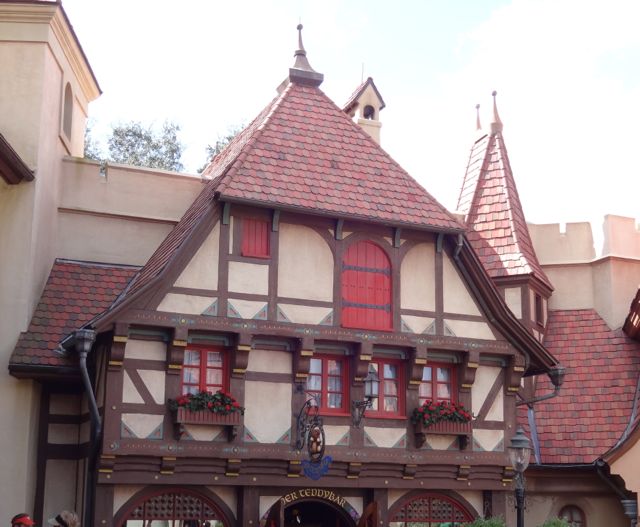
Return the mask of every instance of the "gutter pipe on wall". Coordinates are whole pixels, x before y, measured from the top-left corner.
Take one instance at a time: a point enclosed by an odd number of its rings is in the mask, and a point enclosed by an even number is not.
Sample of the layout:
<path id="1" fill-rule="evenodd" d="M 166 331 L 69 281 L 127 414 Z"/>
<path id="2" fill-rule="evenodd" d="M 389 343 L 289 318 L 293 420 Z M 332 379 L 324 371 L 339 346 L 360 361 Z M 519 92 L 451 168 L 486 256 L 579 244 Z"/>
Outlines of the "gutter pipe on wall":
<path id="1" fill-rule="evenodd" d="M 96 479 L 96 462 L 99 451 L 100 440 L 102 431 L 102 425 L 96 399 L 87 368 L 87 357 L 91 350 L 96 337 L 96 331 L 87 328 L 74 331 L 73 338 L 76 352 L 78 353 L 80 370 L 83 384 L 87 397 L 90 414 L 91 430 L 90 446 L 87 463 L 86 482 L 86 489 L 84 495 L 83 513 L 84 519 L 84 525 L 93 525 L 93 515 Z"/>

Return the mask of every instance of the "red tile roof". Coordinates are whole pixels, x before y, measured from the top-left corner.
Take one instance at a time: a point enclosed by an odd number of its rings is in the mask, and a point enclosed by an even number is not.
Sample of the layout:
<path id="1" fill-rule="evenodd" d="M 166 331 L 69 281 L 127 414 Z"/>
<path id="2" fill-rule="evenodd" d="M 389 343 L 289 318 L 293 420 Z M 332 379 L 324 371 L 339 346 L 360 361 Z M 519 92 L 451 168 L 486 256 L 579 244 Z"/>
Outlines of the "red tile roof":
<path id="1" fill-rule="evenodd" d="M 542 463 L 591 463 L 615 446 L 629 424 L 640 371 L 640 344 L 626 337 L 621 330 L 611 331 L 594 309 L 564 311 L 550 311 L 545 345 L 568 370 L 559 396 L 535 405 L 535 413 L 541 452 Z M 538 385 L 537 394 L 543 394 L 552 391 L 551 383 L 546 378 Z"/>
<path id="2" fill-rule="evenodd" d="M 318 88 L 291 82 L 273 103 L 265 117 L 244 146 L 237 160 L 222 177 L 217 189 L 222 200 L 247 202 L 333 216 L 341 216 L 434 230 L 463 231 L 464 227 L 422 187 L 412 178 L 376 143 Z"/>
<path id="3" fill-rule="evenodd" d="M 55 351 L 61 341 L 71 332 L 78 329 L 108 308 L 125 287 L 139 267 L 107 265 L 61 260 L 56 260 L 53 266 L 41 297 L 31 320 L 28 330 L 21 334 L 10 360 L 10 366 L 21 365 L 50 366 L 68 366 L 74 363 L 67 357 Z"/>
<path id="4" fill-rule="evenodd" d="M 466 224 L 470 229 L 468 236 L 470 242 L 478 254 L 489 275 L 493 278 L 518 275 L 533 275 L 552 290 L 552 286 L 538 261 L 533 247 L 515 183 L 502 133 L 498 131 L 481 138 L 475 143 L 471 151 L 468 165 L 458 202 L 457 211 L 465 215 Z"/>

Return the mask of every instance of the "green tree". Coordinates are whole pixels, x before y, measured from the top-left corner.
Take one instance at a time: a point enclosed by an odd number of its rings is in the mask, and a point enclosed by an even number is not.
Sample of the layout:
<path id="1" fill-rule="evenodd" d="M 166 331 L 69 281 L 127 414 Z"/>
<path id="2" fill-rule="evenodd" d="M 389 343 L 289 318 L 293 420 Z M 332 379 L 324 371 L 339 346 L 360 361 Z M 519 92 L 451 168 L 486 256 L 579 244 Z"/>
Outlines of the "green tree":
<path id="1" fill-rule="evenodd" d="M 180 171 L 184 169 L 181 158 L 185 146 L 178 140 L 179 125 L 168 121 L 163 123 L 161 131 L 157 133 L 150 127 L 145 127 L 139 122 L 133 121 L 113 126 L 111 137 L 108 140 L 108 160 L 118 163 L 175 171 Z"/>
<path id="2" fill-rule="evenodd" d="M 505 527 L 505 522 L 502 518 L 498 517 L 490 518 L 485 519 L 479 518 L 470 523 L 464 524 L 467 527 Z"/>
<path id="3" fill-rule="evenodd" d="M 244 129 L 244 125 L 234 125 L 236 126 L 229 127 L 225 133 L 218 135 L 216 142 L 212 145 L 210 144 L 206 146 L 206 154 L 207 156 L 205 164 L 196 171 L 200 174 L 214 158 L 225 149 L 228 144 Z"/>
<path id="4" fill-rule="evenodd" d="M 564 519 L 558 518 L 554 518 L 548 520 L 543 523 L 540 527 L 570 527 L 568 522 Z"/>
<path id="5" fill-rule="evenodd" d="M 97 161 L 104 161 L 104 156 L 99 144 L 93 136 L 92 131 L 94 123 L 94 120 L 89 120 L 86 126 L 84 136 L 84 158 L 85 158 Z"/>

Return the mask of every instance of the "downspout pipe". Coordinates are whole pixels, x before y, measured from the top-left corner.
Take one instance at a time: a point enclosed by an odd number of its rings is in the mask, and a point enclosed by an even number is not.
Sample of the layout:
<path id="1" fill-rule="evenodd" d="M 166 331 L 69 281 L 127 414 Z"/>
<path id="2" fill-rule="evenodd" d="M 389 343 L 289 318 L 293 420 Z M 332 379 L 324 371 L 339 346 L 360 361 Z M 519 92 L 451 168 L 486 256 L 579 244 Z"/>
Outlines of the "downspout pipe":
<path id="1" fill-rule="evenodd" d="M 90 415 L 91 429 L 91 433 L 86 482 L 83 507 L 84 525 L 93 525 L 93 520 L 94 504 L 96 480 L 96 464 L 102 431 L 102 424 L 94 391 L 88 371 L 87 366 L 87 358 L 92 348 L 96 338 L 96 333 L 93 329 L 84 328 L 74 332 L 73 337 L 76 352 L 78 353 L 81 376 L 83 384 L 87 397 Z"/>

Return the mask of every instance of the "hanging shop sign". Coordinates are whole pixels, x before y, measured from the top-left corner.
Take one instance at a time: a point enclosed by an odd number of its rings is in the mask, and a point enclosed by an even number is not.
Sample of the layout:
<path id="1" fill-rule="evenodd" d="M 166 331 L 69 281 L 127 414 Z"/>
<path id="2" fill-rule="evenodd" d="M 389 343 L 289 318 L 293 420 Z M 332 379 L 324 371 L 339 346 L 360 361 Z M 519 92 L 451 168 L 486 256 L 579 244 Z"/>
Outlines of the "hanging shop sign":
<path id="1" fill-rule="evenodd" d="M 325 435 L 322 420 L 319 415 L 319 411 L 317 402 L 314 398 L 310 398 L 305 404 L 300 411 L 297 422 L 297 435 L 296 448 L 301 451 L 306 445 L 309 458 L 308 460 L 302 460 L 301 464 L 304 474 L 312 480 L 318 480 L 328 472 L 330 464 L 333 459 L 329 456 L 324 456 L 325 446 Z"/>

